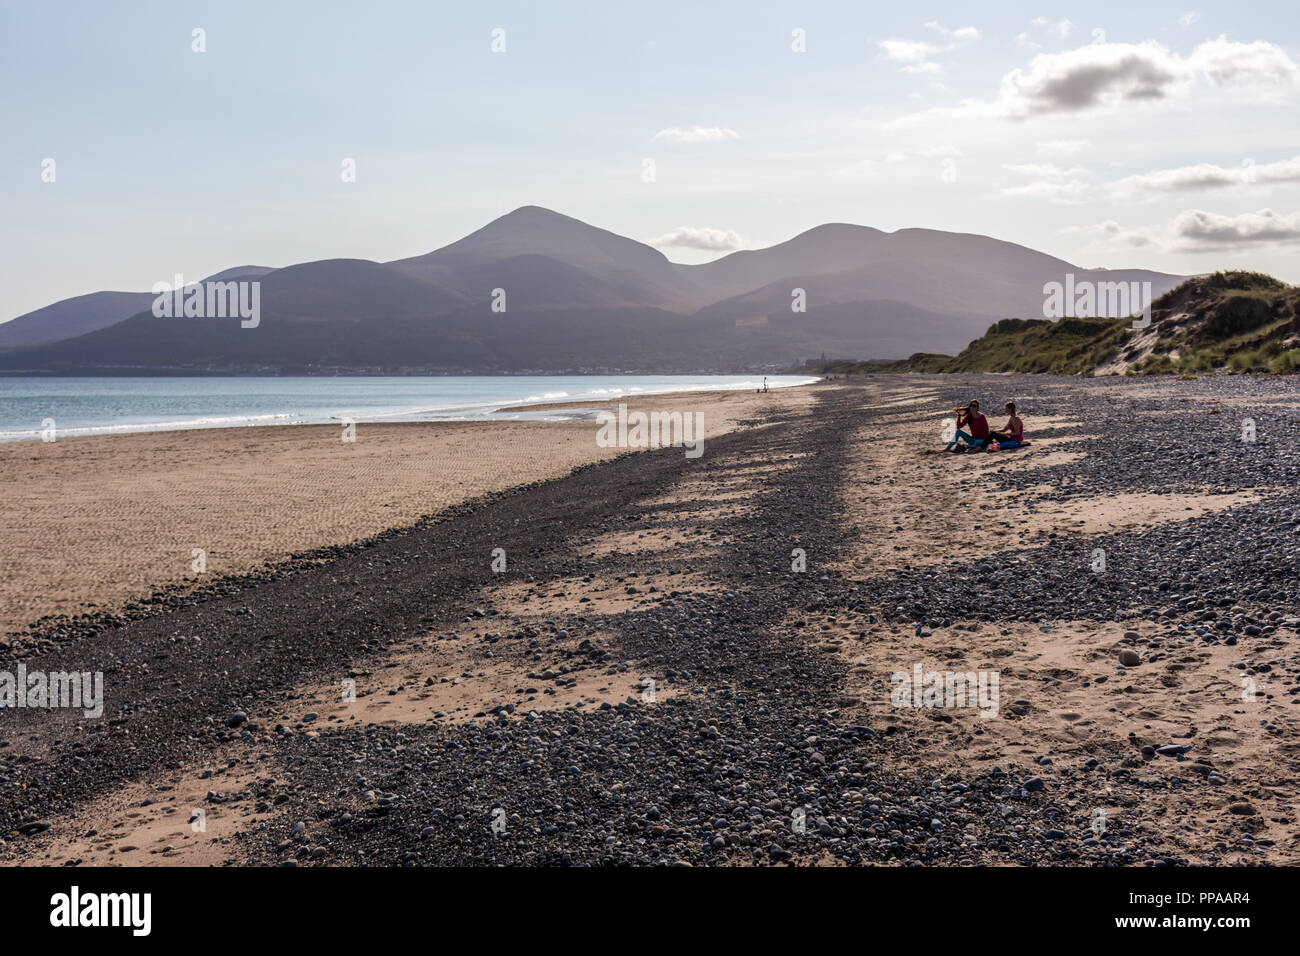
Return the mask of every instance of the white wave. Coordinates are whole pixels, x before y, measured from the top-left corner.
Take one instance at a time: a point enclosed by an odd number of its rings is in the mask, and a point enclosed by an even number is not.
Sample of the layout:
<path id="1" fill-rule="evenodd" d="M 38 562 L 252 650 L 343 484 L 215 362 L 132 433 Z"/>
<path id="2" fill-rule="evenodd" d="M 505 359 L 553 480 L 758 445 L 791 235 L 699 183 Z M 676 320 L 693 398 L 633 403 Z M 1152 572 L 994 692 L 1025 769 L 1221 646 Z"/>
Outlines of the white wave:
<path id="1" fill-rule="evenodd" d="M 67 419 L 93 422 L 97 416 L 109 423 L 57 426 L 56 437 L 285 424 L 327 424 L 347 418 L 361 423 L 394 420 L 433 421 L 462 421 L 503 419 L 502 408 L 558 401 L 603 403 L 615 398 L 698 391 L 759 389 L 763 377 L 746 376 L 738 381 L 717 381 L 715 376 L 670 376 L 641 378 L 642 385 L 605 381 L 588 385 L 581 376 L 568 376 L 555 383 L 559 388 L 540 388 L 521 399 L 508 397 L 517 384 L 505 378 L 480 382 L 452 379 L 415 383 L 385 379 L 379 385 L 328 382 L 345 393 L 334 396 L 334 405 L 325 389 L 316 388 L 321 394 L 260 395 L 254 390 L 241 390 L 237 384 L 226 394 L 227 382 L 222 381 L 210 398 L 213 405 L 249 397 L 281 405 L 296 404 L 297 410 L 255 414 L 186 416 L 182 413 L 163 414 L 151 422 L 114 422 L 118 395 L 106 394 L 101 416 L 85 412 Z M 0 420 L 39 422 L 46 414 L 30 414 L 28 403 L 39 402 L 38 408 L 49 409 L 58 420 L 58 402 L 78 395 L 79 384 L 42 380 L 37 385 L 54 384 L 61 392 L 44 395 L 38 387 L 12 395 L 11 381 L 0 381 Z M 524 412 L 522 420 L 561 421 L 588 414 L 571 408 L 552 412 Z M 42 427 L 0 429 L 0 442 L 40 439 Z M 780 379 L 771 375 L 770 389 L 813 383 L 819 378 L 811 375 Z M 151 396 L 146 385 L 133 397 L 138 407 L 144 407 Z M 164 392 L 152 397 L 166 404 L 183 392 Z M 355 411 L 340 411 L 351 399 L 359 403 Z M 431 392 L 425 400 L 418 394 L 426 389 Z M 367 400 L 376 400 L 374 407 L 366 407 Z M 16 408 L 7 406 L 14 401 L 22 403 Z M 94 379 L 93 388 L 103 384 Z"/>

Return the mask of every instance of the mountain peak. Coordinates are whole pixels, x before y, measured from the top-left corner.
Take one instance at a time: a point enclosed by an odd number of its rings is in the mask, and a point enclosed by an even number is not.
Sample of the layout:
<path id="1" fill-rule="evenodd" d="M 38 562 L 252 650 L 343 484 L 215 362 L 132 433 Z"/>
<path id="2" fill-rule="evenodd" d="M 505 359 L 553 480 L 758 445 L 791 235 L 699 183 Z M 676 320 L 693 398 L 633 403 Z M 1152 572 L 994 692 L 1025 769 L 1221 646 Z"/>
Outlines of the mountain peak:
<path id="1" fill-rule="evenodd" d="M 541 232 L 554 232 L 562 230 L 577 231 L 606 232 L 580 220 L 537 205 L 523 205 L 491 221 L 470 236 L 491 236 L 507 231 L 514 234 L 524 233 L 534 235 Z"/>
<path id="2" fill-rule="evenodd" d="M 390 263 L 408 274 L 474 294 L 484 269 L 493 270 L 492 264 L 541 257 L 580 270 L 605 285 L 616 302 L 666 307 L 682 306 L 690 294 L 678 272 L 658 249 L 538 205 L 524 205 L 507 213 L 461 239 L 425 255 Z M 516 261 L 507 268 L 518 268 L 535 278 L 541 275 L 539 262 Z M 568 292 L 557 287 L 552 298 L 568 302 Z M 555 282 L 561 271 L 542 270 Z M 560 284 L 573 285 L 571 278 Z M 501 275 L 506 267 L 497 268 Z"/>
<path id="3" fill-rule="evenodd" d="M 223 270 L 206 277 L 203 282 L 227 281 L 238 279 L 253 279 L 258 278 L 276 270 L 277 268 L 254 265 L 242 265 Z"/>
<path id="4" fill-rule="evenodd" d="M 527 204 L 516 208 L 503 216 L 498 220 L 530 218 L 550 218 L 560 220 L 579 221 L 568 216 L 535 204 Z"/>
<path id="5" fill-rule="evenodd" d="M 883 231 L 875 227 L 839 222 L 832 222 L 818 225 L 798 234 L 787 242 L 793 242 L 797 240 L 815 238 L 840 238 L 848 236 L 885 235 Z"/>

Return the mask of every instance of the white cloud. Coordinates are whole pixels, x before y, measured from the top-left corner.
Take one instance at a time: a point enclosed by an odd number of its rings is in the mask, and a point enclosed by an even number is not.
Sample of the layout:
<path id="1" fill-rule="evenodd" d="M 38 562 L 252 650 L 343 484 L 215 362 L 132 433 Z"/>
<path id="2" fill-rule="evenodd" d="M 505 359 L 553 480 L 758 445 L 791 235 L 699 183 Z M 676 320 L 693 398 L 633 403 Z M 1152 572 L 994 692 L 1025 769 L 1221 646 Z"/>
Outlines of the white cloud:
<path id="1" fill-rule="evenodd" d="M 959 157 L 964 155 L 962 150 L 957 147 L 950 144 L 945 144 L 937 146 L 925 148 L 917 150 L 917 154 L 924 158 L 932 158 Z"/>
<path id="2" fill-rule="evenodd" d="M 1080 167 L 1062 168 L 1053 164 L 1030 163 L 1026 164 L 1011 164 L 1004 167 L 1009 170 L 1025 175 L 1048 179 L 1060 179 L 1087 175 L 1087 170 Z"/>
<path id="3" fill-rule="evenodd" d="M 963 151 L 950 143 L 925 147 L 908 147 L 889 151 L 878 158 L 868 158 L 857 160 L 834 171 L 836 176 L 848 178 L 878 178 L 891 167 L 895 169 L 930 169 L 935 161 L 964 156 Z M 891 177 L 897 177 L 899 173 L 891 172 Z"/>
<path id="4" fill-rule="evenodd" d="M 950 30 L 938 21 L 932 20 L 924 23 L 925 27 L 947 38 L 960 41 L 980 39 L 981 35 L 980 31 L 974 26 L 968 26 Z"/>
<path id="5" fill-rule="evenodd" d="M 1076 179 L 1065 181 L 1051 181 L 1045 180 L 1019 186 L 1007 187 L 1001 190 L 1002 194 L 1011 197 L 1040 199 L 1051 203 L 1073 205 L 1082 203 L 1090 194 L 1093 188 L 1089 183 Z"/>
<path id="6" fill-rule="evenodd" d="M 1041 141 L 1036 144 L 1037 151 L 1042 154 L 1051 155 L 1069 155 L 1081 151 L 1089 145 L 1089 139 L 1055 139 L 1057 140 Z"/>
<path id="7" fill-rule="evenodd" d="M 911 149 L 899 149 L 886 154 L 883 161 L 890 164 L 899 163 L 917 158 L 926 159 L 957 157 L 963 156 L 962 150 L 950 143 L 936 146 Z"/>
<path id="8" fill-rule="evenodd" d="M 1034 55 L 1027 67 L 1014 69 L 1003 77 L 997 97 L 990 101 L 969 100 L 959 107 L 929 111 L 893 121 L 890 126 L 907 126 L 930 119 L 995 118 L 1018 120 L 1059 113 L 1070 113 L 1127 103 L 1157 103 L 1189 94 L 1198 79 L 1218 85 L 1233 81 L 1271 82 L 1277 84 L 1292 81 L 1300 70 L 1283 49 L 1269 42 L 1237 43 L 1222 37 L 1200 44 L 1185 58 L 1154 41 L 1139 43 L 1096 43 L 1063 52 Z"/>
<path id="9" fill-rule="evenodd" d="M 903 64 L 902 72 L 927 75 L 936 75 L 942 73 L 944 67 L 933 58 L 938 54 L 957 48 L 966 42 L 980 39 L 980 31 L 972 26 L 950 29 L 938 21 L 930 20 L 923 25 L 949 41 L 942 47 L 929 42 L 900 39 L 880 40 L 878 44 L 889 60 Z"/>
<path id="10" fill-rule="evenodd" d="M 1300 157 L 1271 163 L 1257 164 L 1247 158 L 1238 167 L 1226 167 L 1204 163 L 1129 176 L 1108 185 L 1112 193 L 1121 198 L 1138 195 L 1210 190 L 1235 186 L 1266 185 L 1300 183 Z"/>
<path id="11" fill-rule="evenodd" d="M 739 139 L 739 134 L 730 128 L 694 126 L 689 128 L 679 127 L 673 127 L 662 129 L 655 133 L 653 139 L 676 144 L 685 144 L 711 142 L 718 142 Z"/>
<path id="12" fill-rule="evenodd" d="M 1076 26 L 1069 19 L 1063 19 L 1053 24 L 1047 17 L 1037 17 L 1029 22 L 1032 30 L 1045 37 L 1054 37 L 1060 39 L 1066 39 Z M 1032 38 L 1031 33 L 1026 31 L 1018 34 L 1015 39 L 1018 46 L 1029 49 L 1038 49 L 1043 45 Z"/>
<path id="13" fill-rule="evenodd" d="M 932 56 L 941 51 L 935 45 L 922 41 L 914 41 L 894 39 L 879 41 L 879 45 L 889 59 L 901 63 L 915 63 L 927 60 Z"/>
<path id="14" fill-rule="evenodd" d="M 1231 80 L 1260 78 L 1280 82 L 1292 81 L 1297 72 L 1297 66 L 1284 50 L 1276 45 L 1265 41 L 1256 41 L 1250 44 L 1230 41 L 1223 35 L 1197 46 L 1188 61 L 1192 71 L 1199 71 L 1217 85 Z"/>
<path id="15" fill-rule="evenodd" d="M 1160 99 L 1183 73 L 1172 54 L 1155 44 L 1094 44 L 1070 51 L 1036 56 L 1026 69 L 1017 68 L 1004 76 L 995 108 L 1003 115 L 1018 118 L 1047 113 L 1076 111 L 1099 105 L 1107 101 Z"/>
<path id="16" fill-rule="evenodd" d="M 1132 229 L 1123 227 L 1115 220 L 1108 220 L 1091 226 L 1079 227 L 1068 227 L 1061 232 L 1065 234 L 1080 234 L 1092 236 L 1093 240 L 1085 246 L 1083 251 L 1089 253 L 1114 250 L 1129 250 L 1134 249 L 1163 248 L 1164 243 L 1149 229 Z"/>
<path id="17" fill-rule="evenodd" d="M 1006 187 L 1001 190 L 1002 195 L 1013 197 L 1038 199 L 1057 204 L 1079 204 L 1091 197 L 1095 186 L 1080 177 L 1088 177 L 1089 171 L 1081 167 L 1061 167 L 1051 163 L 1004 164 L 1004 169 L 1017 174 L 1032 177 L 1037 181 L 1022 185 Z"/>
<path id="18" fill-rule="evenodd" d="M 742 248 L 744 244 L 740 235 L 734 231 L 704 227 L 680 227 L 654 239 L 648 240 L 648 244 L 658 248 L 668 248 L 673 247 L 709 251 L 730 251 Z"/>
<path id="19" fill-rule="evenodd" d="M 1195 11 L 1188 11 L 1178 18 L 1178 22 L 1183 29 L 1187 29 L 1200 19 L 1200 14 Z"/>
<path id="20" fill-rule="evenodd" d="M 1081 251 L 1094 252 L 1142 248 L 1189 253 L 1222 252 L 1268 245 L 1300 243 L 1300 213 L 1285 215 L 1268 209 L 1230 216 L 1193 209 L 1178 214 L 1164 227 L 1127 228 L 1112 220 L 1085 227 L 1070 227 L 1061 232 L 1092 236 L 1092 241 Z"/>
<path id="21" fill-rule="evenodd" d="M 1270 243 L 1289 243 L 1300 242 L 1300 213 L 1285 215 L 1266 209 L 1257 212 L 1228 216 L 1197 210 L 1188 210 L 1178 215 L 1173 222 L 1172 230 L 1176 243 L 1185 251 L 1203 251 L 1235 247 L 1247 247 Z"/>

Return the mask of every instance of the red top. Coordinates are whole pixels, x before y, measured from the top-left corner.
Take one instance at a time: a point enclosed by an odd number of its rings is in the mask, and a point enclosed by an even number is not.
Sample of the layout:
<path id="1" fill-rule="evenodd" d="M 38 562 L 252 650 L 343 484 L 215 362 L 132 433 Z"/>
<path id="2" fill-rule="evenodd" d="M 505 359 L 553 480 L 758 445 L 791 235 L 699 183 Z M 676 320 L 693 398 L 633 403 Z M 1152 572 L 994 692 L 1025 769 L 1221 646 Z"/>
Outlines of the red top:
<path id="1" fill-rule="evenodd" d="M 1018 443 L 1023 443 L 1023 421 L 1017 422 L 1010 418 L 1004 431 L 1009 433 L 1012 440 Z"/>
<path id="2" fill-rule="evenodd" d="M 977 412 L 972 415 L 967 416 L 967 423 L 972 438 L 977 439 L 983 439 L 989 437 L 990 431 L 986 417 L 982 414 Z"/>

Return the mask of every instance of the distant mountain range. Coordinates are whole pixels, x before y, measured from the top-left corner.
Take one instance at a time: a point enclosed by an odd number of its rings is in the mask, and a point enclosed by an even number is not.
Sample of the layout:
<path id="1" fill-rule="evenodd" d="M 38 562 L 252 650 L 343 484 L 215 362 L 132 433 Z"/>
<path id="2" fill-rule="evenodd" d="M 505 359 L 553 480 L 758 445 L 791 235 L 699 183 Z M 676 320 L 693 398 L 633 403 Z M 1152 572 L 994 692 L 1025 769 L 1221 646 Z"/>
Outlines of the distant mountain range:
<path id="1" fill-rule="evenodd" d="M 59 301 L 0 324 L 0 349 L 59 342 L 115 324 L 142 311 L 149 311 L 155 296 L 149 292 L 100 291 Z M 223 281 L 259 277 L 275 270 L 269 267 L 243 266 L 226 270 L 208 277 L 204 281 Z"/>
<path id="2" fill-rule="evenodd" d="M 823 352 L 832 357 L 897 358 L 916 352 L 951 351 L 981 334 L 996 318 L 1043 315 L 1044 285 L 1073 274 L 1078 282 L 1150 281 L 1156 297 L 1177 286 L 1185 277 L 1141 270 L 1087 270 L 1025 247 L 977 235 L 914 228 L 892 232 L 848 224 L 824 224 L 768 249 L 736 252 L 704 265 L 674 264 L 653 247 L 539 207 L 526 205 L 449 245 L 421 256 L 384 263 L 352 259 L 323 260 L 278 268 L 238 266 L 203 281 L 259 280 L 261 313 L 256 328 L 242 328 L 238 319 L 154 317 L 150 292 L 100 292 L 60 301 L 0 325 L 0 372 L 35 373 L 410 371 L 476 372 L 609 370 L 664 371 L 732 370 L 786 366 Z"/>

